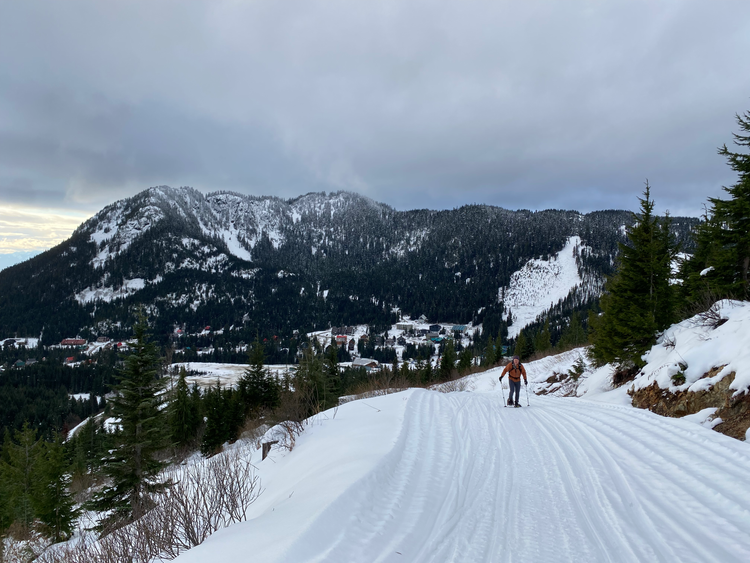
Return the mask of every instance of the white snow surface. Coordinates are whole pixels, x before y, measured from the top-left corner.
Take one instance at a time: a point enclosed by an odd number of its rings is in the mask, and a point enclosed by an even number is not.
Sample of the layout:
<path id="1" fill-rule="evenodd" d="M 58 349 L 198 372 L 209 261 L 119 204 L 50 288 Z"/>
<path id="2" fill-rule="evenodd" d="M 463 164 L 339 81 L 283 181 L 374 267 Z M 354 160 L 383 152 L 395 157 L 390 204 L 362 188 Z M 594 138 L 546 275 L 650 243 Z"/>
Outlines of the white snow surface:
<path id="1" fill-rule="evenodd" d="M 604 375 L 579 398 L 529 395 L 530 407 L 504 409 L 497 368 L 466 379 L 467 393 L 415 390 L 351 402 L 317 416 L 298 439 L 294 450 L 275 449 L 261 462 L 259 449 L 251 451 L 264 492 L 248 511 L 248 520 L 217 532 L 204 543 L 177 558 L 178 563 L 263 561 L 268 563 L 353 562 L 637 562 L 648 561 L 717 562 L 750 561 L 750 446 L 701 426 L 711 413 L 698 413 L 693 420 L 665 418 L 620 403 L 618 390 L 608 389 Z M 526 365 L 532 387 L 540 384 L 553 371 L 575 363 L 582 349 Z M 597 380 L 592 370 L 586 378 Z"/>
<path id="2" fill-rule="evenodd" d="M 660 387 L 672 391 L 698 391 L 707 390 L 727 376 L 734 372 L 736 377 L 730 385 L 735 395 L 748 392 L 750 388 L 750 302 L 723 300 L 714 305 L 716 318 L 727 319 L 715 329 L 704 315 L 698 315 L 668 328 L 644 357 L 647 364 L 633 382 L 633 389 L 645 388 L 656 382 Z M 676 385 L 671 378 L 681 372 L 685 378 L 685 384 Z M 724 366 L 712 377 L 703 377 L 708 371 Z"/>
<path id="3" fill-rule="evenodd" d="M 111 286 L 94 287 L 92 286 L 88 287 L 74 295 L 75 300 L 82 305 L 91 302 L 99 301 L 110 302 L 117 299 L 125 298 L 143 289 L 147 283 L 154 284 L 161 282 L 161 277 L 157 276 L 155 280 L 144 280 L 143 278 L 125 279 L 120 287 L 116 289 Z"/>
<path id="4" fill-rule="evenodd" d="M 581 283 L 575 258 L 575 249 L 581 245 L 580 237 L 574 236 L 569 238 L 564 248 L 550 260 L 532 259 L 519 270 L 512 274 L 509 286 L 500 290 L 506 309 L 510 308 L 513 318 L 512 323 L 508 328 L 508 338 L 515 338 L 523 328 L 534 322 L 538 316 L 566 297 L 575 286 Z"/>
<path id="5" fill-rule="evenodd" d="M 237 364 L 206 362 L 176 362 L 170 365 L 176 375 L 183 366 L 188 373 L 193 372 L 200 374 L 186 377 L 186 382 L 191 388 L 194 383 L 203 389 L 218 385 L 224 388 L 236 386 L 248 368 L 248 364 Z M 293 370 L 297 366 L 282 364 L 270 364 L 264 366 L 269 373 L 281 379 L 286 372 Z"/>

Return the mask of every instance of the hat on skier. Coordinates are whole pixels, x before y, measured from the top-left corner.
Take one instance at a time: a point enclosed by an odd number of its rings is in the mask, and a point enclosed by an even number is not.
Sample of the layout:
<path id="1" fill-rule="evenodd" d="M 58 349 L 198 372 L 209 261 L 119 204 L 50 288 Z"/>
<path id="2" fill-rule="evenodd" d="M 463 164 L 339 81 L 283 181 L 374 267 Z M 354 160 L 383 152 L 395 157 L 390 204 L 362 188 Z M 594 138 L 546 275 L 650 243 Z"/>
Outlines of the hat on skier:
<path id="1" fill-rule="evenodd" d="M 518 359 L 520 362 L 520 359 L 518 355 L 514 355 L 512 359 L 514 360 Z"/>

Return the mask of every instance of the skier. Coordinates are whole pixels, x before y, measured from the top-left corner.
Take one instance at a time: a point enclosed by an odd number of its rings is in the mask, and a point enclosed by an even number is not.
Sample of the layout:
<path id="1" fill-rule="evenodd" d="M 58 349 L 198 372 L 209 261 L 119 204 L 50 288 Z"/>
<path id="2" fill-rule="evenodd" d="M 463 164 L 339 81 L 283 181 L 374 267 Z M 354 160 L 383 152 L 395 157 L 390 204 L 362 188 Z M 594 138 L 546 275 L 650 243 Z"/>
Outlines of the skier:
<path id="1" fill-rule="evenodd" d="M 520 362 L 519 356 L 514 356 L 511 363 L 506 366 L 499 378 L 502 386 L 502 379 L 507 373 L 509 377 L 509 393 L 508 406 L 520 407 L 519 401 L 519 397 L 521 385 L 520 380 L 522 375 L 525 383 L 523 384 L 528 385 L 526 370 Z M 514 393 L 515 391 L 515 402 L 513 399 Z"/>

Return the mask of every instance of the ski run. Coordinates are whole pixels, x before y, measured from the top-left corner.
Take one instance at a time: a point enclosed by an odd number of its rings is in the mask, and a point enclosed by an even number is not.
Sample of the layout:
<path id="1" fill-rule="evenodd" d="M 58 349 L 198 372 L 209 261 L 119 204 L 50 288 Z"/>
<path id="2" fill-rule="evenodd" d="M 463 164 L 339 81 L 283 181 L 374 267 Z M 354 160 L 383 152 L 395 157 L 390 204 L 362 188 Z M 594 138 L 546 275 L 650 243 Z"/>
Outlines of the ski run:
<path id="1" fill-rule="evenodd" d="M 236 444 L 252 457 L 265 490 L 249 510 L 248 520 L 218 531 L 204 543 L 178 557 L 179 563 L 252 561 L 288 563 L 317 562 L 645 562 L 750 562 L 750 446 L 722 435 L 689 419 L 671 419 L 625 405 L 620 389 L 597 394 L 592 399 L 529 395 L 531 407 L 505 409 L 496 369 L 473 377 L 463 392 L 413 390 L 352 402 L 317 416 L 290 451 L 275 448 L 266 460 L 251 446 Z M 528 364 L 530 380 L 539 379 L 540 365 Z"/>

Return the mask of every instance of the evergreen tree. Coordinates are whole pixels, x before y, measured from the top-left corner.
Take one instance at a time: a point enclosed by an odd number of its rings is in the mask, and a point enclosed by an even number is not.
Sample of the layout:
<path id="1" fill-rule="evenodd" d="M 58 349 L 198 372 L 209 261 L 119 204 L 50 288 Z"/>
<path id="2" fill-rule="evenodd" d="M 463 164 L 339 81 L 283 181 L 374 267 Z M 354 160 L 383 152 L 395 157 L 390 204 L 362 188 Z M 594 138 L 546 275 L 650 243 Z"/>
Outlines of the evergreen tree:
<path id="1" fill-rule="evenodd" d="M 195 440 L 200 423 L 198 406 L 191 396 L 186 380 L 187 373 L 184 367 L 181 367 L 178 380 L 172 395 L 172 399 L 169 406 L 169 420 L 171 440 L 174 445 L 179 448 L 185 448 Z"/>
<path id="2" fill-rule="evenodd" d="M 464 348 L 459 355 L 458 368 L 459 375 L 463 375 L 471 369 L 473 361 L 473 354 L 471 348 Z"/>
<path id="3" fill-rule="evenodd" d="M 69 538 L 73 531 L 73 526 L 81 510 L 75 508 L 75 503 L 69 490 L 71 480 L 70 467 L 63 444 L 58 438 L 55 442 L 44 442 L 39 466 L 35 506 L 36 515 L 45 527 L 48 534 L 56 543 Z"/>
<path id="4" fill-rule="evenodd" d="M 661 221 L 653 214 L 654 203 L 650 196 L 650 189 L 647 182 L 643 198 L 639 198 L 642 210 L 636 217 L 636 223 L 627 232 L 629 245 L 621 245 L 621 257 L 618 271 L 608 282 L 600 303 L 604 314 L 594 318 L 591 356 L 597 364 L 612 362 L 622 367 L 643 365 L 642 356 L 655 342 L 656 332 L 669 326 L 674 320 L 674 303 L 673 290 L 670 284 L 671 264 L 676 252 L 676 245 L 672 242 L 669 230 L 670 224 L 668 217 Z"/>
<path id="5" fill-rule="evenodd" d="M 304 411 L 303 416 L 307 417 L 322 411 L 324 390 L 326 378 L 323 362 L 318 354 L 313 349 L 309 348 L 303 352 L 303 356 L 293 378 L 293 384 L 294 392 L 297 396 L 303 405 Z"/>
<path id="6" fill-rule="evenodd" d="M 7 494 L 12 512 L 12 519 L 24 529 L 29 530 L 35 518 L 35 506 L 37 500 L 40 466 L 43 446 L 41 440 L 37 439 L 36 431 L 26 423 L 21 430 L 15 433 L 15 440 L 11 438 L 10 432 L 6 431 L 3 447 L 3 458 L 0 467 L 2 478 L 7 488 Z"/>
<path id="7" fill-rule="evenodd" d="M 523 330 L 522 330 L 517 337 L 514 351 L 514 355 L 518 356 L 522 360 L 526 360 L 526 353 L 528 348 L 528 344 L 527 339 Z"/>
<path id="8" fill-rule="evenodd" d="M 498 358 L 495 351 L 495 342 L 491 337 L 487 339 L 487 344 L 485 350 L 483 362 L 484 366 L 493 366 L 497 362 Z"/>
<path id="9" fill-rule="evenodd" d="M 225 441 L 228 434 L 227 430 L 225 406 L 222 397 L 222 391 L 218 380 L 216 386 L 208 389 L 205 393 L 203 399 L 203 409 L 206 419 L 206 423 L 201 443 L 201 452 L 205 457 L 209 457 L 217 453 Z"/>
<path id="10" fill-rule="evenodd" d="M 323 410 L 334 407 L 338 404 L 338 399 L 341 394 L 341 375 L 339 367 L 338 354 L 338 349 L 334 344 L 329 349 L 324 362 L 325 382 L 323 388 L 322 404 L 321 407 Z"/>
<path id="11" fill-rule="evenodd" d="M 238 387 L 240 395 L 251 415 L 257 416 L 263 408 L 273 409 L 279 404 L 281 388 L 278 382 L 265 367 L 265 349 L 262 343 L 257 338 L 249 351 L 249 365 L 239 383 Z"/>
<path id="12" fill-rule="evenodd" d="M 535 338 L 534 347 L 537 352 L 545 352 L 552 348 L 551 339 L 549 319 L 546 319 L 543 328 L 537 334 Z"/>
<path id="13" fill-rule="evenodd" d="M 734 186 L 722 188 L 730 197 L 729 199 L 709 198 L 710 207 L 696 233 L 697 248 L 693 255 L 683 266 L 681 273 L 683 281 L 683 294 L 688 303 L 700 300 L 706 295 L 719 298 L 730 297 L 750 300 L 750 153 L 732 152 L 724 145 L 718 152 L 727 158 L 730 167 L 740 176 Z M 741 147 L 750 147 L 750 111 L 736 117 L 742 133 L 734 134 L 735 144 Z"/>
<path id="14" fill-rule="evenodd" d="M 503 356 L 503 343 L 502 334 L 503 333 L 499 332 L 495 341 L 495 349 L 496 363 L 501 363 Z"/>
<path id="15" fill-rule="evenodd" d="M 449 341 L 445 347 L 443 353 L 439 369 L 439 376 L 441 380 L 446 381 L 451 379 L 456 366 L 456 362 L 457 358 L 453 342 Z"/>
<path id="16" fill-rule="evenodd" d="M 587 343 L 588 339 L 586 332 L 583 327 L 580 320 L 580 315 L 578 311 L 574 311 L 571 315 L 569 323 L 562 332 L 560 339 L 557 345 L 557 349 L 564 350 L 585 345 Z"/>
<path id="17" fill-rule="evenodd" d="M 130 344 L 131 352 L 125 361 L 124 369 L 119 373 L 119 382 L 115 389 L 115 396 L 111 399 L 112 416 L 118 420 L 120 428 L 116 435 L 116 446 L 105 462 L 103 470 L 112 483 L 96 495 L 91 505 L 95 509 L 112 511 L 103 526 L 131 521 L 140 517 L 150 504 L 150 495 L 161 492 L 167 485 L 157 482 L 155 478 L 165 465 L 158 455 L 169 446 L 169 431 L 166 411 L 162 409 L 166 379 L 160 377 L 161 361 L 155 345 L 148 337 L 146 317 L 140 312 L 134 330 L 135 342 Z"/>
<path id="18" fill-rule="evenodd" d="M 435 377 L 435 371 L 433 367 L 431 358 L 426 358 L 424 367 L 422 371 L 421 378 L 422 382 L 428 384 L 434 381 Z"/>
<path id="19" fill-rule="evenodd" d="M 0 459 L 0 540 L 4 531 L 8 529 L 14 520 L 14 506 L 12 502 L 13 492 L 10 477 L 7 473 L 5 465 L 5 454 Z M 6 444 L 7 442 L 8 432 L 6 429 Z M 2 553 L 2 548 L 0 548 L 0 553 Z"/>

